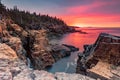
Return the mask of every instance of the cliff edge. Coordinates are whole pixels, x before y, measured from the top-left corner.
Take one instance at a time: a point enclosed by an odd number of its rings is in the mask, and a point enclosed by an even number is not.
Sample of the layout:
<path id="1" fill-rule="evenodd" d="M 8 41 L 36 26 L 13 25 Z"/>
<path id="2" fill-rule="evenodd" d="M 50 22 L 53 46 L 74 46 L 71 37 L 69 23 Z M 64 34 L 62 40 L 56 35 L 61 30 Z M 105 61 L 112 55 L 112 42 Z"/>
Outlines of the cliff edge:
<path id="1" fill-rule="evenodd" d="M 119 74 L 120 70 L 120 37 L 118 36 L 111 35 L 106 33 L 101 33 L 96 41 L 93 45 L 84 45 L 84 50 L 83 54 L 79 54 L 79 58 L 77 62 L 77 67 L 76 71 L 77 73 L 81 73 L 86 75 L 91 76 L 95 78 L 97 76 L 107 78 L 105 79 L 110 79 L 115 80 L 120 79 L 120 72 Z M 96 76 L 94 76 L 95 74 Z"/>

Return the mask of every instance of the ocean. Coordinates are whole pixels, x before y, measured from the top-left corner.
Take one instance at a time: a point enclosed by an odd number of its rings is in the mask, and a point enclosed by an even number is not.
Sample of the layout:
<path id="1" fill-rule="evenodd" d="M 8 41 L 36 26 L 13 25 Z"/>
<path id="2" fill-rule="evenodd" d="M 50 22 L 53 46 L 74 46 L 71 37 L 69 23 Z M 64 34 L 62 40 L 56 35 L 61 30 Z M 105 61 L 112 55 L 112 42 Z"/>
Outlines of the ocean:
<path id="1" fill-rule="evenodd" d="M 64 44 L 72 45 L 79 48 L 80 53 L 81 52 L 85 49 L 83 49 L 83 45 L 88 44 L 94 44 L 94 43 L 101 32 L 102 33 L 108 33 L 113 35 L 120 36 L 120 28 L 75 28 L 78 30 L 83 30 L 81 31 L 89 33 L 87 34 L 82 34 L 78 32 L 74 33 L 65 34 L 59 42 L 59 43 Z M 76 64 L 77 66 L 76 62 L 78 58 L 78 52 L 74 52 L 76 53 L 72 53 L 71 56 L 64 58 L 60 60 L 55 63 L 54 63 L 52 67 L 47 70 L 52 73 L 59 72 L 74 73 L 76 72 Z"/>

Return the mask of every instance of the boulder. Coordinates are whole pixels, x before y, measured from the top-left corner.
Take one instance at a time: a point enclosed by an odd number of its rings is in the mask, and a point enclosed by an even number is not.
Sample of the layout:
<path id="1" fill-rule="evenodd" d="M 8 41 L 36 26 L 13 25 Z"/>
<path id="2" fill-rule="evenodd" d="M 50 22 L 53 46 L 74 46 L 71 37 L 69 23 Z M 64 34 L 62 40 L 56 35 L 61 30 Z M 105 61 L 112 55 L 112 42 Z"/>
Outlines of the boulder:
<path id="1" fill-rule="evenodd" d="M 80 50 L 79 49 L 74 47 L 74 46 L 64 44 L 60 45 L 62 44 L 57 44 L 52 46 L 51 45 L 52 52 L 51 52 L 55 60 L 56 61 L 57 61 L 62 58 L 65 57 L 70 56 L 72 51 L 73 52 Z"/>
<path id="2" fill-rule="evenodd" d="M 54 57 L 55 61 L 57 61 L 62 58 L 65 57 L 70 56 L 71 52 L 69 48 L 65 46 L 61 45 L 57 45 L 59 44 L 51 46 L 52 50 L 51 52 L 53 57 Z"/>
<path id="3" fill-rule="evenodd" d="M 13 59 L 17 58 L 16 52 L 12 49 L 10 49 L 12 48 L 7 45 L 3 43 L 2 45 L 0 42 L 0 58 L 9 59 Z"/>
<path id="4" fill-rule="evenodd" d="M 65 46 L 69 48 L 71 52 L 79 51 L 79 48 L 73 47 L 75 46 L 63 44 L 63 46 Z"/>

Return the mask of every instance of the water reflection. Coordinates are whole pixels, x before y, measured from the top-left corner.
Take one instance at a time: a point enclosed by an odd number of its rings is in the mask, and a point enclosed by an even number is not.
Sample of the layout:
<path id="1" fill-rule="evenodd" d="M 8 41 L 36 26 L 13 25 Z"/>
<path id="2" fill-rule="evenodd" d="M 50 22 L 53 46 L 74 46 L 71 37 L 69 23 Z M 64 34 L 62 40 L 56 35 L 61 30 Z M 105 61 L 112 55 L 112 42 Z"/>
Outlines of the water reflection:
<path id="1" fill-rule="evenodd" d="M 83 45 L 86 44 L 93 44 L 96 40 L 99 34 L 99 33 L 104 32 L 109 33 L 111 34 L 120 36 L 120 28 L 108 28 L 110 29 L 106 28 L 76 28 L 82 30 L 83 30 L 83 31 L 88 33 L 88 34 L 72 33 L 64 35 L 63 39 L 59 41 L 61 42 L 59 43 L 72 45 L 79 48 L 81 52 L 82 50 L 83 52 Z M 76 70 L 76 63 L 78 56 L 76 55 L 78 55 L 77 51 L 76 53 L 72 53 L 70 57 L 67 57 L 62 59 L 58 61 L 54 64 L 52 65 L 54 66 L 47 71 L 54 73 L 57 72 L 61 72 L 74 73 Z"/>

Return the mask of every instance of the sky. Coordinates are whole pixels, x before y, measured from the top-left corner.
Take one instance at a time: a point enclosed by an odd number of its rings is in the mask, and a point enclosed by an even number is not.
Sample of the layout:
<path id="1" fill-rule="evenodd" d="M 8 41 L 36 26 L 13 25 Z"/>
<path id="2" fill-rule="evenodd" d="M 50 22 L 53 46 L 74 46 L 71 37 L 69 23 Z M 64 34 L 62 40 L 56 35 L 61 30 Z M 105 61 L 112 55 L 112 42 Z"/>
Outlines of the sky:
<path id="1" fill-rule="evenodd" d="M 16 5 L 20 10 L 24 10 L 28 11 L 33 12 L 44 14 L 49 14 L 51 16 L 55 16 L 62 19 L 63 20 L 69 25 L 73 26 L 88 27 L 120 27 L 120 0 L 2 0 L 2 3 L 8 8 L 12 8 Z"/>

